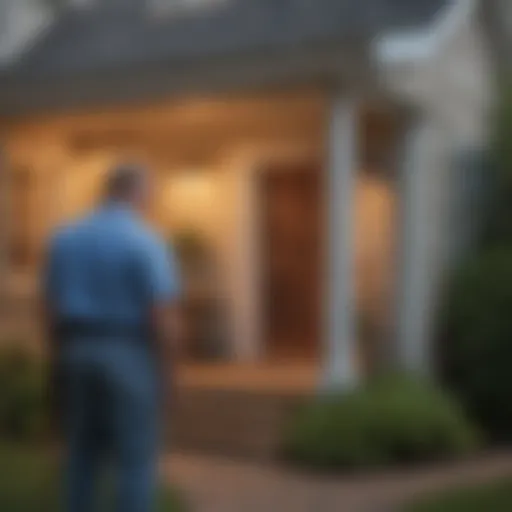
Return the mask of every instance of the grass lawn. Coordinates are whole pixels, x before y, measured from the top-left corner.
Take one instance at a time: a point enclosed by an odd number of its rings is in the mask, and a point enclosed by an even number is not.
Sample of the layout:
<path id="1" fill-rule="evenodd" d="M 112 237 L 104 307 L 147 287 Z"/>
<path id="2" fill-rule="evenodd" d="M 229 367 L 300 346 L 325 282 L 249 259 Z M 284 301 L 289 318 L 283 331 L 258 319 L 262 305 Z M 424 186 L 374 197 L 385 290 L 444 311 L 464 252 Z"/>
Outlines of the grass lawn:
<path id="1" fill-rule="evenodd" d="M 59 511 L 58 502 L 58 477 L 57 464 L 51 460 L 51 456 L 43 455 L 40 450 L 26 447 L 2 446 L 0 450 L 0 512 L 55 512 Z M 163 490 L 159 502 L 158 512 L 180 512 L 184 510 L 175 494 L 169 490 Z"/>
<path id="2" fill-rule="evenodd" d="M 446 492 L 440 495 L 428 498 L 406 507 L 404 512 L 508 512 L 512 511 L 512 476 L 508 479 L 484 486 L 461 489 Z"/>

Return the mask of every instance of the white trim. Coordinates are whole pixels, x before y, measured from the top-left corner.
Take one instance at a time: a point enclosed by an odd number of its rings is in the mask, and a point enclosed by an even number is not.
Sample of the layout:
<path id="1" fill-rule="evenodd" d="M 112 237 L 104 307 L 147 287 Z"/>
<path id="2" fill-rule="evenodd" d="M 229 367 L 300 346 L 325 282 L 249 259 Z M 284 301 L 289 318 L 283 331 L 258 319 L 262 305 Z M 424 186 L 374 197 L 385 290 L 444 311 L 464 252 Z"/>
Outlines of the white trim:
<path id="1" fill-rule="evenodd" d="M 253 362 L 260 360 L 262 351 L 259 294 L 257 294 L 258 284 L 259 258 L 257 214 L 257 198 L 254 187 L 256 167 L 254 163 L 245 162 L 238 168 L 234 168 L 235 192 L 236 211 L 235 250 L 235 262 L 236 276 L 234 281 L 235 287 L 233 296 L 234 302 L 232 353 L 236 361 Z"/>
<path id="2" fill-rule="evenodd" d="M 326 282 L 327 296 L 324 341 L 324 358 L 322 386 L 327 389 L 344 390 L 352 388 L 358 384 L 360 377 L 356 338 L 357 334 L 356 317 L 356 298 L 354 276 L 355 246 L 354 227 L 355 201 L 355 190 L 359 155 L 358 138 L 359 104 L 358 99 L 342 93 L 338 93 L 333 96 L 329 119 L 329 137 L 327 179 L 327 215 L 326 222 L 328 253 L 325 278 Z"/>
<path id="3" fill-rule="evenodd" d="M 450 133 L 437 117 L 432 117 L 421 112 L 412 114 L 403 141 L 403 151 L 400 167 L 401 193 L 399 245 L 399 257 L 397 261 L 397 306 L 396 310 L 398 354 L 402 369 L 412 373 L 431 375 L 433 359 L 432 343 L 436 319 L 435 310 L 439 302 L 441 280 L 448 261 L 449 240 L 456 240 L 457 234 L 450 232 L 449 225 L 450 190 L 448 169 L 450 165 L 453 140 Z"/>
<path id="4" fill-rule="evenodd" d="M 416 63 L 430 59 L 439 53 L 442 48 L 474 12 L 477 6 L 477 0 L 451 0 L 451 2 L 440 11 L 432 23 L 424 27 L 417 29 L 403 30 L 385 34 L 376 39 L 374 51 L 378 62 L 384 65 L 391 65 Z"/>

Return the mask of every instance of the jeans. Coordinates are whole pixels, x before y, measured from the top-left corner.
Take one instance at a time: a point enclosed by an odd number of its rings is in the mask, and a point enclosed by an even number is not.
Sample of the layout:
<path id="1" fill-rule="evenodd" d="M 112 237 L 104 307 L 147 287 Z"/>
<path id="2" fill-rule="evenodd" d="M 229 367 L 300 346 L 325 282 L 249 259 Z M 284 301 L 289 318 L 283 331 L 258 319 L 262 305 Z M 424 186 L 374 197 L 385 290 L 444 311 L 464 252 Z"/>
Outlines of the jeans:
<path id="1" fill-rule="evenodd" d="M 148 347 L 141 343 L 119 339 L 79 339 L 68 341 L 62 352 L 62 369 L 65 383 L 64 404 L 65 431 L 67 447 L 64 506 L 66 512 L 90 512 L 96 509 L 99 477 L 107 461 L 112 458 L 116 480 L 116 499 L 118 512 L 150 512 L 154 506 L 158 442 L 158 390 L 155 363 Z"/>

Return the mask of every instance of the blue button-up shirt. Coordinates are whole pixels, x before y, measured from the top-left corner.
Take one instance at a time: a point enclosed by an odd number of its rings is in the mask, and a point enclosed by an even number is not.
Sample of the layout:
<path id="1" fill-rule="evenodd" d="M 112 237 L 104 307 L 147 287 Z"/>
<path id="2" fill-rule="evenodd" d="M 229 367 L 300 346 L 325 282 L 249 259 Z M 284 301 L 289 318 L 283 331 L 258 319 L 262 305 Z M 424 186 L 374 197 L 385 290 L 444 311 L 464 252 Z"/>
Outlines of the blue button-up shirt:
<path id="1" fill-rule="evenodd" d="M 127 207 L 120 204 L 108 204 L 81 221 L 63 228 L 56 233 L 50 244 L 47 264 L 43 278 L 46 299 L 59 320 L 73 320 L 97 322 L 111 322 L 133 324 L 147 322 L 152 304 L 174 300 L 179 292 L 178 272 L 172 249 L 155 234 Z"/>

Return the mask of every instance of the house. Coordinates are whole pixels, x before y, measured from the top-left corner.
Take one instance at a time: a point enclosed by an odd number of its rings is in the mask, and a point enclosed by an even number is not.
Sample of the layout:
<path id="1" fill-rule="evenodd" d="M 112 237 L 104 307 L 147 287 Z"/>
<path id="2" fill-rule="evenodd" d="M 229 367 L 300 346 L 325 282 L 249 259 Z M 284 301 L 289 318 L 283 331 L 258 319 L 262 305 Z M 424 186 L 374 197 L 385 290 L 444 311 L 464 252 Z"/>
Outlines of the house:
<path id="1" fill-rule="evenodd" d="M 246 369 L 248 363 L 308 361 L 317 367 L 317 385 L 347 389 L 362 380 L 371 359 L 361 347 L 364 336 L 379 340 L 377 357 L 387 356 L 409 371 L 427 373 L 433 364 L 431 347 L 439 294 L 446 270 L 466 244 L 460 224 L 467 217 L 455 163 L 486 147 L 493 90 L 494 63 L 480 2 L 469 0 L 214 0 L 193 1 L 91 0 L 72 3 L 60 16 L 40 15 L 28 43 L 17 42 L 17 58 L 6 61 L 0 72 L 0 138 L 7 165 L 1 177 L 4 209 L 1 244 L 4 303 L 35 294 L 34 282 L 46 238 L 55 225 L 88 209 L 97 197 L 103 173 L 119 159 L 134 158 L 147 162 L 158 180 L 160 193 L 154 212 L 154 223 L 168 236 L 194 231 L 214 252 L 217 273 L 212 285 L 225 313 L 223 359 Z"/>

